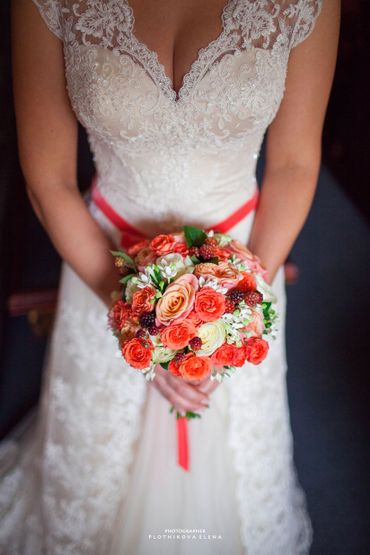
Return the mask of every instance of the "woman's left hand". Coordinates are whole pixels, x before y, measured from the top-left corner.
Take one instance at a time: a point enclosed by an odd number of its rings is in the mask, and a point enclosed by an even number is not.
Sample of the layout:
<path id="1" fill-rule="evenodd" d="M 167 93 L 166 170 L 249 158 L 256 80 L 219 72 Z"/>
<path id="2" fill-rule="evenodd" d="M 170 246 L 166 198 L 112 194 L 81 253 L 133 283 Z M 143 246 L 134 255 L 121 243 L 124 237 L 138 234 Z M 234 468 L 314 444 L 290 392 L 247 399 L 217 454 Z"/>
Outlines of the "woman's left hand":
<path id="1" fill-rule="evenodd" d="M 221 383 L 217 380 L 211 380 L 210 376 L 202 380 L 198 380 L 197 382 L 192 382 L 192 386 L 193 384 L 197 389 L 203 393 L 209 394 L 213 392 L 220 384 Z"/>

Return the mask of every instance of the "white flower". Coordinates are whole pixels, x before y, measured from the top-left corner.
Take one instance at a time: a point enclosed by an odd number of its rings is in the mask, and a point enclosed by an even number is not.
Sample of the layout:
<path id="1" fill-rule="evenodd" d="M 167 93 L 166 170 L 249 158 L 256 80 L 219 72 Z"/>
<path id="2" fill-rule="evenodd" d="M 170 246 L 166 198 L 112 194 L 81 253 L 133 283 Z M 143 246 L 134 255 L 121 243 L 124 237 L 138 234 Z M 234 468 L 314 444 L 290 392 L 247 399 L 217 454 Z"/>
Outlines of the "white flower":
<path id="1" fill-rule="evenodd" d="M 217 321 L 206 323 L 199 327 L 197 334 L 202 341 L 202 345 L 201 349 L 197 351 L 197 354 L 207 356 L 211 355 L 213 352 L 225 342 L 225 323 L 221 320 L 217 320 Z"/>
<path id="2" fill-rule="evenodd" d="M 219 282 L 218 283 L 216 279 L 209 277 L 200 276 L 198 280 L 200 288 L 205 286 L 213 288 L 214 290 L 223 294 L 226 294 L 228 290 L 227 288 L 221 286 Z"/>
<path id="3" fill-rule="evenodd" d="M 263 279 L 261 275 L 257 274 L 255 274 L 256 283 L 257 287 L 257 290 L 261 292 L 263 296 L 263 301 L 276 303 L 277 299 L 270 285 Z"/>
<path id="4" fill-rule="evenodd" d="M 175 279 L 181 275 L 187 273 L 192 273 L 194 269 L 194 265 L 190 257 L 183 258 L 180 253 L 169 253 L 171 254 L 164 255 L 157 258 L 156 263 L 160 270 L 162 277 L 167 280 Z"/>

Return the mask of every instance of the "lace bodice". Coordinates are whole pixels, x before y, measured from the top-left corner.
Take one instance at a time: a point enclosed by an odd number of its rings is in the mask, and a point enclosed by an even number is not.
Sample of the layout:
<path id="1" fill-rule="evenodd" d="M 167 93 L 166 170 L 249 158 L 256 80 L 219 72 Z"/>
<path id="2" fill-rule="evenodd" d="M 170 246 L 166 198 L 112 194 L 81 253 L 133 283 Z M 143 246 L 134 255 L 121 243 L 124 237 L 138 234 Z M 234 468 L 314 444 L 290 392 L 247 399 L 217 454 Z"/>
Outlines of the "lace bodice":
<path id="1" fill-rule="evenodd" d="M 275 116 L 283 96 L 287 64 L 290 51 L 310 34 L 321 7 L 321 0 L 227 0 L 221 16 L 221 31 L 218 37 L 201 50 L 185 76 L 178 96 L 156 54 L 136 38 L 134 12 L 126 0 L 34 0 L 49 28 L 63 41 L 67 86 L 72 105 L 78 119 L 87 130 L 98 174 L 98 184 L 107 198 L 126 218 L 144 231 L 167 230 L 186 221 L 210 226 L 226 216 L 247 199 L 254 191 L 256 161 L 265 130 Z M 158 222 L 158 229 L 153 229 L 153 222 Z"/>

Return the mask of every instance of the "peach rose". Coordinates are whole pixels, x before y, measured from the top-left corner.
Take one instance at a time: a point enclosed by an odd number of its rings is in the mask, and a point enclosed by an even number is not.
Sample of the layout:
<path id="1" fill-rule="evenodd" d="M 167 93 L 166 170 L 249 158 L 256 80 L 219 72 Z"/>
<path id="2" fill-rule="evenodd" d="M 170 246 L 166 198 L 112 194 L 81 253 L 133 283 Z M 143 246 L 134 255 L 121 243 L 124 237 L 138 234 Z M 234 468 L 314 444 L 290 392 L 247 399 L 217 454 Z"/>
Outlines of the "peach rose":
<path id="1" fill-rule="evenodd" d="M 254 310 L 256 309 L 251 308 L 252 316 L 252 321 L 247 324 L 243 329 L 243 331 L 249 331 L 251 336 L 261 336 L 264 330 L 264 325 L 263 316 L 260 311 Z"/>
<path id="2" fill-rule="evenodd" d="M 201 356 L 191 355 L 190 357 L 186 357 L 184 361 L 182 361 L 179 367 L 179 371 L 182 377 L 187 380 L 190 381 L 202 380 L 208 376 L 209 376 L 212 370 L 212 363 L 210 358 L 206 356 Z"/>
<path id="3" fill-rule="evenodd" d="M 123 356 L 128 364 L 134 368 L 138 369 L 142 369 L 147 368 L 150 364 L 151 359 L 153 350 L 153 346 L 150 341 L 135 337 L 122 345 L 122 352 Z"/>
<path id="4" fill-rule="evenodd" d="M 192 338 L 196 336 L 196 328 L 192 321 L 186 320 L 181 321 L 173 323 L 162 330 L 160 334 L 161 340 L 164 345 L 170 349 L 176 350 L 181 349 L 187 346 Z"/>
<path id="5" fill-rule="evenodd" d="M 219 367 L 226 366 L 232 366 L 241 367 L 245 363 L 247 354 L 245 346 L 239 347 L 235 345 L 225 343 L 213 353 L 211 359 L 214 365 Z"/>
<path id="6" fill-rule="evenodd" d="M 156 255 L 151 249 L 149 246 L 145 247 L 139 251 L 135 258 L 135 262 L 137 267 L 139 271 L 143 271 L 145 267 L 149 265 L 154 263 L 156 260 Z"/>
<path id="7" fill-rule="evenodd" d="M 255 258 L 252 252 L 244 245 L 239 241 L 233 239 L 233 240 L 226 245 L 225 245 L 224 249 L 230 253 L 230 255 L 234 255 L 241 260 L 249 261 L 252 262 Z"/>
<path id="8" fill-rule="evenodd" d="M 255 337 L 251 337 L 253 338 L 248 339 L 245 345 L 246 349 L 246 357 L 247 361 L 253 364 L 259 364 L 266 358 L 269 348 L 268 342 L 261 338 Z"/>
<path id="9" fill-rule="evenodd" d="M 154 309 L 154 305 L 152 301 L 157 293 L 154 288 L 150 286 L 146 286 L 146 287 L 138 289 L 133 295 L 132 304 L 132 311 L 136 316 L 140 316 L 145 312 L 150 312 Z"/>
<path id="10" fill-rule="evenodd" d="M 195 310 L 199 317 L 205 322 L 210 322 L 219 319 L 225 311 L 225 299 L 223 295 L 210 287 L 203 287 L 196 295 L 194 304 Z"/>
<path id="11" fill-rule="evenodd" d="M 173 252 L 174 246 L 175 248 L 176 241 L 175 237 L 171 234 L 160 234 L 153 239 L 150 243 L 150 247 L 154 253 L 158 256 L 164 255 Z"/>
<path id="12" fill-rule="evenodd" d="M 219 284 L 223 287 L 229 290 L 237 285 L 242 278 L 242 274 L 234 267 L 230 264 L 226 262 L 220 262 L 219 264 L 207 263 L 201 263 L 196 266 L 194 272 L 197 277 L 212 278 L 216 279 Z"/>
<path id="13" fill-rule="evenodd" d="M 128 248 L 127 252 L 129 256 L 133 257 L 137 255 L 139 252 L 139 251 L 143 249 L 149 245 L 150 241 L 149 239 L 145 239 L 145 240 L 139 242 L 135 244 Z"/>
<path id="14" fill-rule="evenodd" d="M 122 328 L 129 318 L 131 314 L 131 308 L 130 304 L 122 300 L 117 300 L 113 305 L 110 310 L 108 315 L 109 319 L 110 326 L 114 329 L 122 330 Z"/>
<path id="15" fill-rule="evenodd" d="M 192 274 L 183 274 L 168 286 L 162 296 L 157 303 L 156 308 L 156 314 L 158 322 L 166 326 L 170 325 L 176 318 L 184 318 L 189 314 L 193 307 L 195 298 L 195 294 L 199 286 L 197 278 Z"/>

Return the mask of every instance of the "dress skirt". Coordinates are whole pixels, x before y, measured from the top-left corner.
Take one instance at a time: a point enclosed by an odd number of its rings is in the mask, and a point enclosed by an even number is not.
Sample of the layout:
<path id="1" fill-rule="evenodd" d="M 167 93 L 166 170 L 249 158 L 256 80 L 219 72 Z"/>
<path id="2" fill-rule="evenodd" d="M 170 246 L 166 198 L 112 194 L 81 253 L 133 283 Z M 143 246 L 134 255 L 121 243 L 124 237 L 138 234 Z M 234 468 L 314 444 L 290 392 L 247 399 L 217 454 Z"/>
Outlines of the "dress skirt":
<path id="1" fill-rule="evenodd" d="M 202 411 L 202 417 L 189 422 L 190 471 L 186 471 L 177 464 L 176 419 L 169 411 L 170 404 L 139 372 L 129 367 L 118 353 L 117 343 L 107 325 L 107 308 L 68 265 L 63 263 L 57 313 L 45 363 L 41 400 L 36 419 L 19 444 L 3 444 L 3 476 L 0 483 L 0 554 L 7 555 L 212 555 L 228 553 L 235 555 L 295 555 L 307 552 L 310 539 L 309 521 L 305 512 L 303 495 L 295 480 L 285 384 L 286 363 L 284 346 L 285 290 L 283 268 L 279 270 L 272 286 L 279 299 L 280 319 L 278 337 L 272 344 L 269 357 L 258 367 L 246 366 L 224 382 L 210 395 L 210 407 Z M 254 217 L 250 214 L 229 233 L 246 243 Z M 114 231 L 104 217 L 90 206 L 93 215 L 104 229 L 114 237 Z"/>

